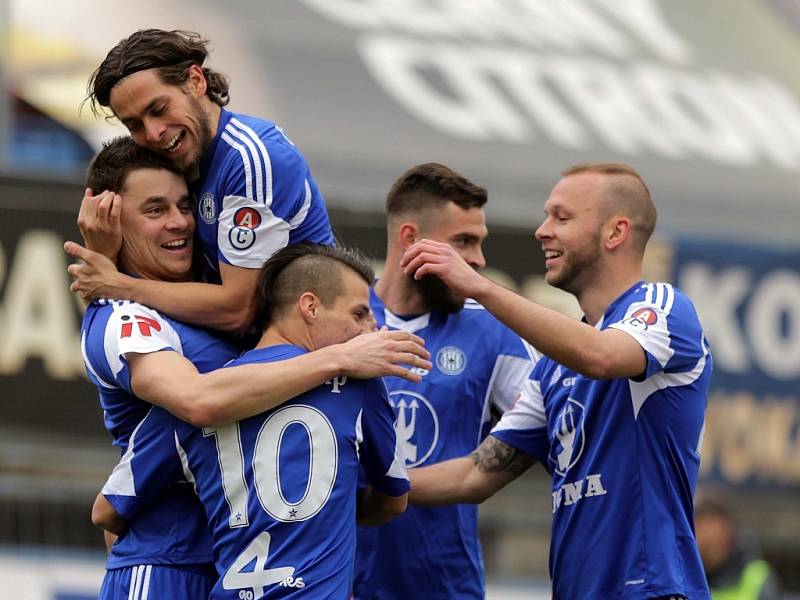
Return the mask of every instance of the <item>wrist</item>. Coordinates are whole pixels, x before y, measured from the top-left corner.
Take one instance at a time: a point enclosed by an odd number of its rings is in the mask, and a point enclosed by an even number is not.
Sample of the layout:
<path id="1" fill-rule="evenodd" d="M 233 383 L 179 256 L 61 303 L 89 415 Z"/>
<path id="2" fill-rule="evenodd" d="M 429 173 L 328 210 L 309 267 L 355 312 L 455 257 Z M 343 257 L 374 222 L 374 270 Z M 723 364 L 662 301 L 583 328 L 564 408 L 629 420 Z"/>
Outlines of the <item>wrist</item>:
<path id="1" fill-rule="evenodd" d="M 320 374 L 326 381 L 344 374 L 347 369 L 347 353 L 341 349 L 344 344 L 334 344 L 336 345 L 327 346 L 316 351 L 311 354 L 318 363 L 317 367 Z"/>

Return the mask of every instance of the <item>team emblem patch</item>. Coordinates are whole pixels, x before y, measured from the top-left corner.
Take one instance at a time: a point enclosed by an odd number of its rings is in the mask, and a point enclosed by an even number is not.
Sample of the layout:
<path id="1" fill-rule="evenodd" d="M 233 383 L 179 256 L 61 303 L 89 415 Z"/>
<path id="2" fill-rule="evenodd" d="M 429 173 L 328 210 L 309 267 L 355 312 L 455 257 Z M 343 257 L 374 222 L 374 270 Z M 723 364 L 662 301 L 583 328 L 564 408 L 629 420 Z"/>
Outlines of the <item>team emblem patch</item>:
<path id="1" fill-rule="evenodd" d="M 229 240 L 232 246 L 240 250 L 244 250 L 252 246 L 256 240 L 256 234 L 255 230 L 261 223 L 261 215 L 254 208 L 244 207 L 235 212 L 233 218 L 233 226 L 229 233 Z"/>
<path id="2" fill-rule="evenodd" d="M 431 456 L 438 442 L 439 428 L 438 417 L 434 408 L 430 401 L 422 395 L 408 390 L 397 390 L 390 393 L 389 402 L 396 414 L 395 429 L 398 444 L 401 448 L 408 467 L 415 467 L 421 464 Z"/>
<path id="3" fill-rule="evenodd" d="M 584 406 L 572 398 L 568 398 L 567 403 L 556 419 L 555 428 L 552 432 L 552 438 L 551 447 L 548 458 L 552 469 L 558 474 L 563 476 L 572 467 L 577 463 L 581 456 L 585 446 L 584 423 Z"/>
<path id="4" fill-rule="evenodd" d="M 453 376 L 462 373 L 465 368 L 467 360 L 463 351 L 457 347 L 453 346 L 447 346 L 440 349 L 436 356 L 436 365 L 442 373 Z"/>
<path id="5" fill-rule="evenodd" d="M 198 212 L 203 221 L 209 225 L 213 225 L 217 218 L 216 211 L 216 205 L 214 197 L 211 193 L 204 193 L 202 196 L 198 205 Z"/>

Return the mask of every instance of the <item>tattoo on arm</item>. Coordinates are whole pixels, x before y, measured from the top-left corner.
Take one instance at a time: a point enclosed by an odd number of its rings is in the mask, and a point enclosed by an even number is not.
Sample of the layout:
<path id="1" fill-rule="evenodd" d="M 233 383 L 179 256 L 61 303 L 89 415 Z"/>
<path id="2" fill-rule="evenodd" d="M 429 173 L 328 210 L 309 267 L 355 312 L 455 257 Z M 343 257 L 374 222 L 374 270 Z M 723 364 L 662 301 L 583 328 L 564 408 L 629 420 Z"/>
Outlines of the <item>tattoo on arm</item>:
<path id="1" fill-rule="evenodd" d="M 488 473 L 497 473 L 508 470 L 515 478 L 519 476 L 534 464 L 535 460 L 532 456 L 520 451 L 492 436 L 488 436 L 484 441 L 470 456 L 481 472 Z"/>

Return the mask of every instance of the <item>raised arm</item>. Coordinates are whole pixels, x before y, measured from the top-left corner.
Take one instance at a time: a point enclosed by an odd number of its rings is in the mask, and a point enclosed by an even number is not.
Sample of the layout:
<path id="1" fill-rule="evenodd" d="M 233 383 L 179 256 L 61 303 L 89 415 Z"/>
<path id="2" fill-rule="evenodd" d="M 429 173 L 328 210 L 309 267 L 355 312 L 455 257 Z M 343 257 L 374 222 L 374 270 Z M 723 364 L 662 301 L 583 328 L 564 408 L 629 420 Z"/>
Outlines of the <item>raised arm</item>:
<path id="1" fill-rule="evenodd" d="M 399 376 L 417 382 L 421 377 L 401 364 L 430 369 L 422 339 L 405 332 L 384 330 L 359 336 L 343 344 L 334 345 L 284 361 L 231 367 L 200 374 L 192 363 L 177 352 L 166 351 L 143 354 L 131 353 L 126 354 L 131 374 L 131 387 L 138 397 L 166 409 L 179 418 L 196 426 L 218 426 L 256 415 L 341 375 L 365 379 L 388 375 Z"/>
<path id="2" fill-rule="evenodd" d="M 254 316 L 253 293 L 260 270 L 221 265 L 222 285 L 188 282 L 165 282 L 132 277 L 119 272 L 113 262 L 106 256 L 98 252 L 94 252 L 74 242 L 68 242 L 63 246 L 68 254 L 83 261 L 69 266 L 68 271 L 74 278 L 70 289 L 87 301 L 105 298 L 132 300 L 153 308 L 180 321 L 223 331 L 241 331 L 247 329 Z"/>
<path id="3" fill-rule="evenodd" d="M 475 299 L 500 320 L 544 354 L 563 365 L 593 379 L 631 378 L 641 375 L 646 369 L 646 357 L 642 346 L 627 333 L 612 329 L 600 330 L 530 301 L 482 276 L 463 261 L 449 245 L 429 240 L 421 240 L 408 249 L 403 259 L 405 272 L 419 278 L 425 275 L 435 275 L 461 294 Z"/>
<path id="4" fill-rule="evenodd" d="M 408 471 L 411 482 L 411 491 L 408 499 L 412 504 L 435 505 L 466 503 L 481 503 L 521 475 L 536 462 L 534 458 L 526 454 L 490 435 L 482 443 L 476 451 L 469 455 L 424 467 L 414 468 Z"/>

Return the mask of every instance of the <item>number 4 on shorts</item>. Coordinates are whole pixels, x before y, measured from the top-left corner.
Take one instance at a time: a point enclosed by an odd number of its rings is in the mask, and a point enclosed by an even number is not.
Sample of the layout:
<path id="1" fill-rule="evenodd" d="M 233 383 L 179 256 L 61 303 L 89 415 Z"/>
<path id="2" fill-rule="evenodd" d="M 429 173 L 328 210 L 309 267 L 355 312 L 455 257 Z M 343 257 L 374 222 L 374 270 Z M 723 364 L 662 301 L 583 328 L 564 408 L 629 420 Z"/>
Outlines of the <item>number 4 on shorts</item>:
<path id="1" fill-rule="evenodd" d="M 268 532 L 263 532 L 254 539 L 236 559 L 223 577 L 222 585 L 225 590 L 242 589 L 252 589 L 254 598 L 260 598 L 264 593 L 264 587 L 279 583 L 294 574 L 294 567 L 282 567 L 264 570 L 268 557 L 271 537 Z M 253 570 L 241 571 L 255 560 Z"/>

